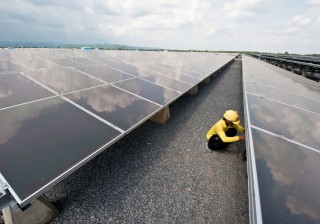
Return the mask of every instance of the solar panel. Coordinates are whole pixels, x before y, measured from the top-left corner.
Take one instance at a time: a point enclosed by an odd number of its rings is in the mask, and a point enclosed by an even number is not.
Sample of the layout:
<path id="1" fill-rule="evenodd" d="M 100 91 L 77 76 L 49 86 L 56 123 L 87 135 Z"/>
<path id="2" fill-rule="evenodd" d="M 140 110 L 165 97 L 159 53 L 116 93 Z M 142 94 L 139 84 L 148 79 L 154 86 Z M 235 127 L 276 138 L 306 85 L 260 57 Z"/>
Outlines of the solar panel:
<path id="1" fill-rule="evenodd" d="M 209 70 L 204 68 L 193 66 L 188 65 L 184 65 L 184 69 L 186 69 L 191 70 L 191 71 L 196 73 L 201 74 L 205 72 L 213 72 Z M 167 68 L 168 69 L 173 69 L 174 67 L 174 65 L 163 63 L 158 63 L 159 66 L 162 66 Z M 176 64 L 175 66 L 177 66 Z"/>
<path id="2" fill-rule="evenodd" d="M 293 106 L 284 104 L 280 101 L 276 102 L 271 99 L 267 98 L 261 98 L 247 93 L 247 98 L 248 108 L 250 115 L 251 126 L 253 125 L 272 132 L 274 133 L 278 133 L 290 139 L 304 144 L 312 147 L 316 149 L 320 149 L 318 134 L 320 132 L 310 133 L 306 133 L 305 129 L 300 127 L 307 127 L 311 130 L 317 131 L 318 129 L 316 121 L 319 119 L 319 114 L 315 114 Z M 319 106 L 314 106 L 318 107 L 319 110 Z"/>
<path id="3" fill-rule="evenodd" d="M 0 50 L 0 155 L 0 179 L 21 206 L 25 206 L 58 182 L 146 120 L 165 108 L 172 102 L 233 59 L 237 55 L 195 54 L 152 52 L 116 51 L 94 51 L 88 52 L 77 50 L 55 49 L 18 49 L 12 51 Z"/>
<path id="4" fill-rule="evenodd" d="M 134 79 L 124 81 L 116 83 L 115 85 L 123 89 L 136 94 L 156 103 L 161 105 L 165 105 L 169 103 L 180 96 L 179 92 L 174 91 L 144 80 L 138 78 L 134 78 Z"/>
<path id="5" fill-rule="evenodd" d="M 108 68 L 112 68 L 112 69 L 121 71 L 134 76 L 139 76 L 144 74 L 146 74 L 144 73 L 151 74 L 151 72 L 147 70 L 140 68 L 134 66 L 123 62 L 117 61 L 111 61 L 105 58 L 97 58 L 97 56 L 93 57 L 89 56 L 95 60 L 98 61 L 104 65 Z"/>
<path id="6" fill-rule="evenodd" d="M 73 93 L 65 95 L 67 98 L 111 123 L 125 131 L 138 123 L 146 117 L 154 112 L 161 107 L 153 103 L 145 100 L 137 96 L 122 90 L 110 85 L 106 85 L 108 86 L 103 86 Z"/>
<path id="7" fill-rule="evenodd" d="M 72 60 L 70 61 L 74 61 L 82 65 L 92 65 L 99 64 L 99 63 L 94 61 L 87 58 L 75 57 L 69 57 L 66 59 Z"/>
<path id="8" fill-rule="evenodd" d="M 59 66 L 66 67 L 77 67 L 82 65 L 82 64 L 76 61 L 68 59 L 69 58 L 50 58 L 49 60 L 53 63 Z"/>
<path id="9" fill-rule="evenodd" d="M 256 129 L 252 129 L 252 137 L 259 185 L 262 217 L 263 223 L 318 223 L 319 219 L 319 205 L 320 197 L 318 192 L 320 188 L 320 176 L 319 171 L 320 155 L 319 153 L 308 149 L 265 132 Z"/>
<path id="10" fill-rule="evenodd" d="M 33 70 L 34 69 L 38 69 L 51 67 L 53 65 L 50 61 L 39 58 L 34 57 L 33 55 L 29 53 L 24 54 L 18 53 L 20 54 L 14 54 L 12 58 L 15 63 L 19 64 L 23 67 Z"/>
<path id="11" fill-rule="evenodd" d="M 141 78 L 147 80 L 161 86 L 167 87 L 167 88 L 178 91 L 178 92 L 183 93 L 192 88 L 193 86 L 191 84 L 174 79 L 169 77 L 153 74 L 152 75 L 144 76 Z"/>
<path id="12" fill-rule="evenodd" d="M 13 73 L 11 74 L 5 74 L 1 75 L 0 80 L 0 108 L 4 108 L 16 105 L 25 103 L 31 101 L 33 101 L 52 96 L 54 96 L 54 94 L 50 92 L 46 89 L 24 76 L 20 73 Z"/>
<path id="13" fill-rule="evenodd" d="M 17 71 L 21 71 L 20 65 L 12 61 L 12 57 L 9 51 L 0 50 L 0 74 L 16 72 Z"/>
<path id="14" fill-rule="evenodd" d="M 111 83 L 123 80 L 132 79 L 134 76 L 109 67 L 101 65 L 96 65 L 98 66 L 85 66 L 77 67 L 77 70 L 84 73 L 97 78 L 107 83 Z"/>
<path id="15" fill-rule="evenodd" d="M 0 167 L 1 173 L 12 190 L 13 195 L 20 204 L 33 197 L 40 190 L 50 184 L 76 166 L 80 165 L 81 161 L 95 153 L 107 144 L 121 135 L 121 132 L 80 110 L 59 97 L 55 97 L 49 99 L 35 102 L 5 110 L 0 110 L 0 123 L 1 127 L 0 136 L 1 143 L 0 152 Z"/>
<path id="16" fill-rule="evenodd" d="M 320 108 L 316 105 L 318 104 L 314 104 L 315 99 L 311 99 L 305 96 L 306 95 L 301 95 L 298 93 L 291 92 L 286 91 L 270 86 L 268 86 L 254 82 L 251 82 L 247 81 L 246 84 L 247 93 L 253 95 L 270 99 L 270 100 L 274 100 L 274 102 L 278 102 L 279 101 L 305 110 L 319 114 L 320 114 Z"/>
<path id="17" fill-rule="evenodd" d="M 12 72 L 21 71 L 21 70 L 17 64 L 13 63 L 10 61 L 1 61 L 1 58 L 0 60 L 0 74 L 11 72 L 12 74 Z"/>
<path id="18" fill-rule="evenodd" d="M 104 83 L 100 81 L 71 68 L 60 68 L 56 67 L 58 68 L 41 69 L 33 71 L 29 71 L 26 75 L 30 76 L 58 93 L 63 93 L 75 91 L 82 89 L 98 86 L 104 84 Z"/>
<path id="19" fill-rule="evenodd" d="M 256 223 L 318 223 L 320 219 L 320 197 L 317 192 L 320 186 L 320 175 L 317 171 L 320 157 L 320 101 L 320 84 L 280 69 L 274 66 L 250 57 L 243 56 L 243 86 L 245 98 L 245 104 L 247 135 L 248 139 L 247 144 L 249 188 L 250 221 Z"/>
<path id="20" fill-rule="evenodd" d="M 169 77 L 174 78 L 178 80 L 184 81 L 184 82 L 195 85 L 199 83 L 200 82 L 202 77 L 191 72 L 188 72 L 184 70 L 174 70 L 173 72 L 168 70 L 163 70 L 165 71 L 160 71 L 159 74 L 165 75 Z"/>

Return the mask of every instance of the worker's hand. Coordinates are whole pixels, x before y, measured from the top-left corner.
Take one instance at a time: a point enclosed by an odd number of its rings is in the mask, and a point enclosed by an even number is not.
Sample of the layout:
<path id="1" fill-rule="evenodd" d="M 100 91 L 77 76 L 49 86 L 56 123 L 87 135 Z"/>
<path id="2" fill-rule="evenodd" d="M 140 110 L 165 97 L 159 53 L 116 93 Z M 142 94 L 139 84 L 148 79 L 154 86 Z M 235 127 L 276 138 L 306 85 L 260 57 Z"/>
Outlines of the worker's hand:
<path id="1" fill-rule="evenodd" d="M 239 136 L 239 140 L 244 141 L 245 141 L 245 135 L 241 135 L 243 136 Z"/>

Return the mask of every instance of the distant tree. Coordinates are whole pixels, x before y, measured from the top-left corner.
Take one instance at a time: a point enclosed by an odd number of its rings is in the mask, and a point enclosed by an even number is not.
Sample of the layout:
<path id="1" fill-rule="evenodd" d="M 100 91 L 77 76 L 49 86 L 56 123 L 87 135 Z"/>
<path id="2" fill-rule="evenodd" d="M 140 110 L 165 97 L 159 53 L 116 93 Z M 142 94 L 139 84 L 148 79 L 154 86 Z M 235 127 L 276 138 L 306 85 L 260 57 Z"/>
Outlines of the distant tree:
<path id="1" fill-rule="evenodd" d="M 286 51 L 285 54 L 286 55 L 290 54 Z"/>

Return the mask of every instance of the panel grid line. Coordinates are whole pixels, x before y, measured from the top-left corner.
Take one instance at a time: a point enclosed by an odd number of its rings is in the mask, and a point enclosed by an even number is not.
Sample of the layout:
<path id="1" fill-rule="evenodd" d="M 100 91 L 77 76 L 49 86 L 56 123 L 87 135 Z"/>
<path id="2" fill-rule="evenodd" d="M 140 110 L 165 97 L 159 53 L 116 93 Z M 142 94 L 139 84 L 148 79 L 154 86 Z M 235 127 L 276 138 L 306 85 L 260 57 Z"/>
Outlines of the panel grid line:
<path id="1" fill-rule="evenodd" d="M 320 101 L 320 99 L 318 99 L 310 97 L 303 95 L 293 92 L 286 90 L 285 90 L 275 87 L 265 84 L 263 84 L 259 82 L 248 80 L 247 79 L 244 81 L 248 82 L 264 86 L 274 89 L 285 92 L 293 94 L 299 96 L 309 99 L 316 100 L 316 101 Z"/>
<path id="2" fill-rule="evenodd" d="M 317 149 L 304 144 L 293 140 L 286 137 L 282 135 L 278 134 L 275 133 L 264 129 L 256 126 L 255 125 L 251 125 L 251 127 L 255 129 L 263 132 L 276 137 L 292 143 L 294 144 L 302 147 L 313 151 L 319 153 L 320 153 L 320 149 Z"/>
<path id="3" fill-rule="evenodd" d="M 311 111 L 295 106 L 279 101 L 272 99 L 271 99 L 267 97 L 262 96 L 257 94 L 252 93 L 247 91 L 246 93 L 250 95 L 251 95 L 261 98 L 274 102 L 284 105 L 294 108 L 307 112 L 317 115 L 320 115 L 320 114 L 315 112 Z"/>

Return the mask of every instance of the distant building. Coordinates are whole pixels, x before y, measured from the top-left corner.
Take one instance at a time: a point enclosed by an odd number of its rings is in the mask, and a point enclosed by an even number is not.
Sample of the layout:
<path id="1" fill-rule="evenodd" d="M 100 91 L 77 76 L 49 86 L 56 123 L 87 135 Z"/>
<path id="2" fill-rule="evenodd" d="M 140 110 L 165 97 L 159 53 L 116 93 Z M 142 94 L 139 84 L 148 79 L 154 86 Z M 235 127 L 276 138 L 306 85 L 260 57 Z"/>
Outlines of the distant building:
<path id="1" fill-rule="evenodd" d="M 81 51 L 82 50 L 86 51 L 93 50 L 95 49 L 92 47 L 81 47 Z"/>

